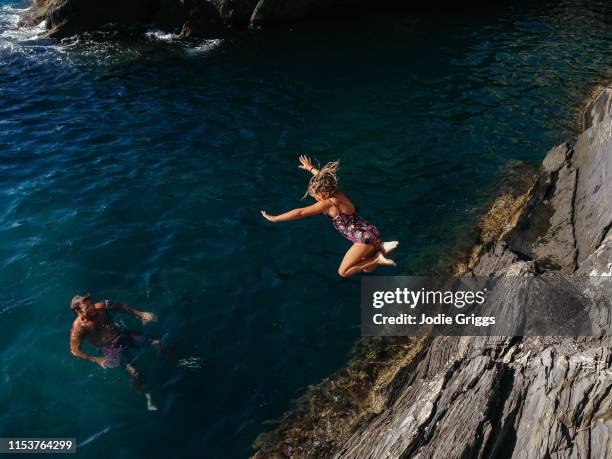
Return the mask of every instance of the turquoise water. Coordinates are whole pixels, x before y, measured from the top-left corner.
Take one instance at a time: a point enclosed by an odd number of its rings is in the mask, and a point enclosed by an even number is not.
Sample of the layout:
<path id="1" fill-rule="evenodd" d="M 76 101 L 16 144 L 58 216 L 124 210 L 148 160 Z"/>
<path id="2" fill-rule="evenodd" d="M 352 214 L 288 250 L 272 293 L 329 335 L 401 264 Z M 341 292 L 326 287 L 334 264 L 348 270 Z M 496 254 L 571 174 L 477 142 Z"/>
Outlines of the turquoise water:
<path id="1" fill-rule="evenodd" d="M 412 274 L 432 271 L 470 241 L 473 223 L 515 163 L 539 164 L 548 148 L 572 136 L 580 106 L 595 84 L 612 78 L 610 6 L 603 2 L 524 3 L 450 15 L 402 12 L 307 24 L 261 34 L 245 34 L 221 41 L 187 42 L 156 32 L 126 38 L 89 36 L 57 42 L 35 38 L 36 31 L 17 30 L 15 12 L 23 3 L 1 0 L 0 17 L 0 436 L 75 436 L 85 457 L 245 457 L 255 436 L 290 406 L 290 401 L 342 365 L 359 335 L 359 279 L 342 280 L 335 272 L 348 243 L 332 231 L 323 217 L 273 226 L 258 215 L 261 208 L 275 213 L 300 205 L 307 178 L 297 167 L 297 155 L 305 151 L 324 161 L 340 158 L 342 183 L 365 217 L 377 224 L 386 237 L 401 240 L 397 270 L 381 269 L 380 274 Z M 158 313 L 160 321 L 144 329 L 201 361 L 201 368 L 184 368 L 146 354 L 138 362 L 151 384 L 160 412 L 149 413 L 121 370 L 104 370 L 68 354 L 68 334 L 73 317 L 67 305 L 73 294 L 84 290 Z M 140 327 L 134 320 L 119 317 L 125 327 Z"/>

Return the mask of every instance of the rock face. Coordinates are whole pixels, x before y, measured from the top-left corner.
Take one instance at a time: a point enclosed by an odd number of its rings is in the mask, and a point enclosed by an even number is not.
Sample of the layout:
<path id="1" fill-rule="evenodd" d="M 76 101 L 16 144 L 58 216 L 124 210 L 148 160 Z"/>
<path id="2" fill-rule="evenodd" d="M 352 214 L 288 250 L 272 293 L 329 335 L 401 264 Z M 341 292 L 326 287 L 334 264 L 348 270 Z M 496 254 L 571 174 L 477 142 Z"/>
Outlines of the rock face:
<path id="1" fill-rule="evenodd" d="M 591 127 L 595 124 L 603 120 L 608 114 L 612 113 L 612 88 L 604 88 L 584 112 L 584 128 L 587 129 Z"/>
<path id="2" fill-rule="evenodd" d="M 612 337 L 603 336 L 612 330 L 612 116 L 610 109 L 611 90 L 605 90 L 586 111 L 590 126 L 573 145 L 564 144 L 552 149 L 545 158 L 540 173 L 514 228 L 489 244 L 470 272 L 478 276 L 513 275 L 515 280 L 538 273 L 567 278 L 589 302 L 588 314 L 593 335 L 577 338 L 541 337 L 437 337 L 404 370 L 398 369 L 396 380 L 387 385 L 383 403 L 346 438 L 330 447 L 337 458 L 387 458 L 408 457 L 431 458 L 601 458 L 612 457 Z M 290 446 L 280 437 L 291 457 L 312 457 L 318 453 Z M 263 448 L 259 455 L 266 458 L 268 451 Z M 497 311 L 511 316 L 517 311 Z"/>
<path id="3" fill-rule="evenodd" d="M 612 457 L 612 339 L 608 337 L 563 338 L 547 337 L 435 338 L 408 382 L 388 396 L 393 402 L 354 433 L 338 453 L 337 457 L 534 457 Z M 610 90 L 605 90 L 588 109 L 591 127 L 580 136 L 574 146 L 563 144 L 551 150 L 543 163 L 540 177 L 516 227 L 500 241 L 493 244 L 472 270 L 480 276 L 507 273 L 528 262 L 527 272 L 552 270 L 583 275 L 583 293 L 592 297 L 597 305 L 590 312 L 598 336 L 611 329 L 612 301 L 609 288 L 612 271 L 612 119 L 610 112 Z"/>
<path id="4" fill-rule="evenodd" d="M 298 19 L 309 15 L 311 12 L 339 6 L 346 4 L 355 3 L 350 0 L 259 0 L 251 16 L 250 20 L 252 26 L 258 27 L 273 23 L 284 22 L 288 20 Z"/>
<path id="5" fill-rule="evenodd" d="M 357 3 L 357 0 L 120 0 L 110 0 L 103 2 L 93 2 L 89 0 L 33 0 L 33 7 L 24 19 L 25 23 L 36 24 L 45 19 L 49 36 L 60 38 L 88 31 L 93 31 L 111 27 L 118 28 L 128 28 L 154 26 L 166 31 L 182 31 L 183 36 L 212 37 L 220 37 L 227 28 L 242 28 L 253 27 L 258 28 L 271 24 L 285 22 L 306 17 L 313 13 L 345 4 Z"/>
<path id="6" fill-rule="evenodd" d="M 73 35 L 82 31 L 97 29 L 111 23 L 120 26 L 128 26 L 147 23 L 155 12 L 158 5 L 157 0 L 130 0 L 126 1 L 116 0 L 107 0 L 103 2 L 94 2 L 87 0 L 57 0 L 48 3 L 46 17 L 46 28 L 52 31 L 52 35 L 61 36 Z"/>

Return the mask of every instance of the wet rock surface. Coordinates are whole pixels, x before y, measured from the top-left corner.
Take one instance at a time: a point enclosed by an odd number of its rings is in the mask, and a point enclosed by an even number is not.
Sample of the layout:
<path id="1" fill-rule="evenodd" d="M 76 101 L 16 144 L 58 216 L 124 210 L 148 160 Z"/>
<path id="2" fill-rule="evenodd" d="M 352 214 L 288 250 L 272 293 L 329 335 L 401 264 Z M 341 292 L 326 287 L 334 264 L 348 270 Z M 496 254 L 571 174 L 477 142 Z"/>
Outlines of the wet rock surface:
<path id="1" fill-rule="evenodd" d="M 88 0 L 51 0 L 46 5 L 45 24 L 50 36 L 54 36 L 59 38 L 91 30 L 96 30 L 112 24 L 112 27 L 130 27 L 148 23 L 157 9 L 159 3 L 155 0 L 130 0 L 126 1 L 116 0 L 110 0 L 103 2 L 92 2 Z"/>

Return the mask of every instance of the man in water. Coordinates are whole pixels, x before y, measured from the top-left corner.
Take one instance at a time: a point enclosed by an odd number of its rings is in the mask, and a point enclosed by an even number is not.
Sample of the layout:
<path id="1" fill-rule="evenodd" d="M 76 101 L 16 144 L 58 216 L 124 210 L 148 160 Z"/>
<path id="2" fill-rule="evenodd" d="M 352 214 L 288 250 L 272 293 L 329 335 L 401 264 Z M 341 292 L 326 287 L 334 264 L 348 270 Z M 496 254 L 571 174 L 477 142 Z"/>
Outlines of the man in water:
<path id="1" fill-rule="evenodd" d="M 152 401 L 151 396 L 145 389 L 139 373 L 132 363 L 131 349 L 139 349 L 151 346 L 159 349 L 160 345 L 159 340 L 154 340 L 136 332 L 126 331 L 120 331 L 111 319 L 109 312 L 125 312 L 133 314 L 145 324 L 156 319 L 155 313 L 143 312 L 125 304 L 114 303 L 107 300 L 103 302 L 94 303 L 89 294 L 74 296 L 69 307 L 77 315 L 72 326 L 70 341 L 71 353 L 75 356 L 96 363 L 105 369 L 120 366 L 126 369 L 132 375 L 131 384 L 135 389 L 145 394 L 148 410 L 157 410 Z M 101 356 L 94 356 L 81 351 L 81 344 L 84 339 L 99 350 Z"/>

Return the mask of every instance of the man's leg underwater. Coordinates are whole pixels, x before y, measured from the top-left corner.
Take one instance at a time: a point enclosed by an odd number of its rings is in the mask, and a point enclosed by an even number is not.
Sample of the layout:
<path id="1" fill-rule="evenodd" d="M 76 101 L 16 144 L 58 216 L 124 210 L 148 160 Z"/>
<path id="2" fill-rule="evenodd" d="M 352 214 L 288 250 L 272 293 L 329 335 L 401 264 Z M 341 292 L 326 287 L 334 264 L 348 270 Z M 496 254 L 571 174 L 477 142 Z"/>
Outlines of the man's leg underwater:
<path id="1" fill-rule="evenodd" d="M 131 376 L 131 380 L 130 383 L 135 390 L 144 394 L 146 398 L 147 402 L 147 409 L 150 411 L 157 411 L 157 407 L 153 403 L 151 395 L 147 390 L 143 379 L 137 369 L 131 363 L 125 364 L 125 368 Z"/>

